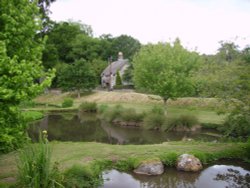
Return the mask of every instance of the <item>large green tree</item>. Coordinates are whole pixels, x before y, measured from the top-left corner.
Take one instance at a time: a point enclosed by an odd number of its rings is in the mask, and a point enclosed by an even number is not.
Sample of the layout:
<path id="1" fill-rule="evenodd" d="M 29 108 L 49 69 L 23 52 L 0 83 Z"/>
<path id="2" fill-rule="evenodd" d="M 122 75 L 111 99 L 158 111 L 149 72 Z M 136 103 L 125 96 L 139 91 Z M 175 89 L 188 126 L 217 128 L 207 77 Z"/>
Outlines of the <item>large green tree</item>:
<path id="1" fill-rule="evenodd" d="M 25 133 L 26 125 L 21 115 L 19 106 L 22 101 L 28 100 L 35 96 L 48 86 L 51 80 L 52 73 L 47 74 L 43 71 L 43 67 L 41 65 L 41 58 L 43 46 L 43 41 L 37 38 L 37 33 L 41 28 L 41 19 L 37 5 L 35 2 L 27 0 L 1 0 L 0 3 L 0 77 L 0 127 L 1 131 L 0 138 L 0 152 L 4 152 L 12 150 L 19 147 L 27 138 Z"/>
<path id="2" fill-rule="evenodd" d="M 195 53 L 190 52 L 182 47 L 178 38 L 173 45 L 166 43 L 159 43 L 155 45 L 151 44 L 143 47 L 142 48 L 133 60 L 134 72 L 134 83 L 136 88 L 161 96 L 165 103 L 166 103 L 168 99 L 173 99 L 178 97 L 185 96 L 193 91 L 193 86 L 191 78 L 192 69 L 193 70 L 198 66 L 199 56 Z"/>
<path id="3" fill-rule="evenodd" d="M 95 88 L 96 84 L 97 84 L 96 75 L 95 71 L 92 69 L 91 64 L 87 62 L 83 59 L 81 59 L 72 64 L 65 64 L 60 71 L 60 75 L 59 73 L 58 78 L 59 86 L 61 87 L 66 91 L 77 91 L 78 95 L 79 98 L 80 96 L 80 92 L 83 91 L 88 91 L 94 88 Z"/>

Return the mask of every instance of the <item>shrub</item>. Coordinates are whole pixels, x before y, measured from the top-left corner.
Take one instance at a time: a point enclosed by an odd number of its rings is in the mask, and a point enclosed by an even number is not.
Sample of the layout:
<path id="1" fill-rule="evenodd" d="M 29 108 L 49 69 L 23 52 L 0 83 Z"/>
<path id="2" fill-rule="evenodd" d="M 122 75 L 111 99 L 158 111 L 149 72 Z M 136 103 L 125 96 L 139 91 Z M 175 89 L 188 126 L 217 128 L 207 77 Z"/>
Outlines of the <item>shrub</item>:
<path id="1" fill-rule="evenodd" d="M 169 166 L 167 167 L 171 167 L 175 166 L 178 156 L 178 154 L 174 152 L 170 152 L 172 153 L 167 153 L 160 156 L 160 158 L 164 165 Z"/>
<path id="2" fill-rule="evenodd" d="M 166 118 L 164 117 L 166 116 L 157 113 L 154 113 L 150 114 L 146 114 L 146 115 L 143 120 L 143 127 L 149 130 L 153 129 L 160 130 L 162 127 L 164 123 Z"/>
<path id="3" fill-rule="evenodd" d="M 198 123 L 198 119 L 195 116 L 191 115 L 182 115 L 178 117 L 168 117 L 163 127 L 161 128 L 165 131 L 169 131 L 175 129 L 176 127 L 180 127 L 187 128 L 189 129 L 195 125 L 199 124 Z"/>
<path id="4" fill-rule="evenodd" d="M 229 114 L 224 124 L 221 128 L 225 135 L 229 137 L 241 137 L 247 139 L 247 138 L 250 134 L 250 113 L 249 108 L 240 108 L 240 110 L 238 109 L 236 109 Z"/>
<path id="5" fill-rule="evenodd" d="M 101 183 L 101 179 L 99 174 L 100 172 L 97 173 L 88 166 L 76 165 L 75 165 L 70 168 L 71 169 L 66 170 L 64 174 L 65 178 L 64 183 L 65 187 L 78 187 L 85 188 L 94 187 L 98 187 Z"/>
<path id="6" fill-rule="evenodd" d="M 72 107 L 73 105 L 73 99 L 71 98 L 65 98 L 62 104 L 62 108 Z"/>
<path id="7" fill-rule="evenodd" d="M 18 173 L 18 183 L 19 187 L 36 188 L 58 187 L 62 187 L 61 182 L 62 181 L 62 177 L 58 169 L 58 165 L 56 162 L 53 167 L 51 164 L 51 151 L 47 140 L 46 133 L 41 136 L 40 134 L 39 143 L 37 144 L 31 144 L 27 146 L 22 150 L 21 150 L 19 154 Z"/>
<path id="8" fill-rule="evenodd" d="M 79 107 L 79 111 L 84 112 L 96 112 L 97 110 L 97 104 L 94 102 L 86 102 L 82 103 Z"/>

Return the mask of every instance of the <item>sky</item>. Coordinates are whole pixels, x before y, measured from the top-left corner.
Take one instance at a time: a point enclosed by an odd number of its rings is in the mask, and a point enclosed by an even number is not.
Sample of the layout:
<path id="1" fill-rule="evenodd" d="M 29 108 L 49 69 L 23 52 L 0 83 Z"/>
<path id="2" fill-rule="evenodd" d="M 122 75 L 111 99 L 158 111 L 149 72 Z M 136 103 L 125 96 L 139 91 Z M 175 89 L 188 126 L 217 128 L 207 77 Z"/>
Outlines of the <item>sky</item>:
<path id="1" fill-rule="evenodd" d="M 200 53 L 211 54 L 215 54 L 220 46 L 219 41 L 233 42 L 238 45 L 240 50 L 250 44 L 250 0 L 58 0 L 50 6 L 51 13 L 50 18 L 55 21 L 69 21 L 67 20 L 79 21 L 92 27 L 94 36 L 97 37 L 103 34 L 110 34 L 114 37 L 125 34 L 139 40 L 142 44 L 162 42 L 173 42 L 178 37 L 181 41 L 184 47 L 190 50 L 194 50 Z"/>

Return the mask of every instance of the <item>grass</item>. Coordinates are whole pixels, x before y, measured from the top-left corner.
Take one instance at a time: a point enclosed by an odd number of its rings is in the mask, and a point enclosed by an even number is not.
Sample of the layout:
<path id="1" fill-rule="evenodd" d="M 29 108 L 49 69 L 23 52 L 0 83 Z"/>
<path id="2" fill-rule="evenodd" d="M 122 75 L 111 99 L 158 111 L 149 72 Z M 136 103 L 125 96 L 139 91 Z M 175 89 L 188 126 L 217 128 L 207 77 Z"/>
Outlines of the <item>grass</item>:
<path id="1" fill-rule="evenodd" d="M 133 159 L 136 159 L 140 161 L 155 158 L 157 157 L 164 160 L 166 164 L 173 164 L 175 154 L 192 153 L 196 155 L 201 157 L 203 162 L 209 162 L 212 160 L 223 158 L 240 158 L 242 159 L 247 157 L 246 150 L 248 144 L 242 143 L 219 143 L 197 142 L 185 142 L 180 141 L 176 142 L 166 142 L 161 144 L 149 145 L 111 145 L 99 143 L 91 142 L 51 142 L 52 152 L 52 162 L 58 161 L 60 170 L 64 170 L 69 168 L 76 164 L 79 165 L 85 165 L 91 162 L 99 160 L 122 161 L 127 161 L 129 156 L 130 163 L 129 168 L 134 164 Z M 16 164 L 16 156 L 17 152 L 13 152 L 8 154 L 0 155 L 0 183 L 11 177 L 16 177 L 17 173 Z M 121 161 L 118 166 L 124 166 Z M 207 158 L 212 156 L 212 159 Z"/>
<path id="2" fill-rule="evenodd" d="M 98 107 L 102 106 L 106 106 L 113 107 L 117 105 L 120 105 L 125 108 L 135 108 L 136 112 L 141 113 L 149 111 L 155 106 L 163 107 L 163 102 L 159 96 L 132 92 L 120 92 L 114 91 L 110 92 L 102 91 L 98 91 L 96 92 L 90 93 L 83 95 L 80 99 L 76 97 L 74 93 L 70 93 L 68 92 L 60 94 L 53 94 L 51 93 L 42 95 L 36 98 L 33 102 L 40 104 L 46 104 L 41 106 L 30 107 L 29 109 L 39 111 L 70 111 L 76 111 L 82 103 L 91 102 L 96 103 Z M 218 108 L 223 104 L 218 99 L 212 98 L 190 98 L 182 98 L 175 100 L 169 100 L 167 107 L 167 112 L 171 117 L 180 115 L 178 114 L 195 115 L 198 119 L 201 124 L 214 124 L 218 125 L 223 123 L 225 119 L 226 115 L 219 115 L 213 110 Z M 74 99 L 74 104 L 72 107 L 63 109 L 57 106 L 60 106 L 64 99 L 70 97 Z"/>
<path id="3" fill-rule="evenodd" d="M 44 115 L 42 112 L 36 111 L 23 111 L 22 113 L 24 117 L 25 120 L 29 122 L 41 119 L 45 116 Z"/>

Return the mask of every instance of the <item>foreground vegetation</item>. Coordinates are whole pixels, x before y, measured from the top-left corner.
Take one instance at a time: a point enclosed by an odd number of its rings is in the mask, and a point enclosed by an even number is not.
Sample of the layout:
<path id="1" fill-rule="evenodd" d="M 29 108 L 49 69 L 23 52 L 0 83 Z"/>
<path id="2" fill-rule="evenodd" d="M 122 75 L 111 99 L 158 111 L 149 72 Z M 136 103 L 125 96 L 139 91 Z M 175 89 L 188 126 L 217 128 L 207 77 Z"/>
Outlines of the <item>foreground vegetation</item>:
<path id="1" fill-rule="evenodd" d="M 189 142 L 183 142 L 180 141 L 176 142 L 166 142 L 161 144 L 149 145 L 111 145 L 91 142 L 82 143 L 84 142 L 51 142 L 52 154 L 52 163 L 57 163 L 61 173 L 65 172 L 70 174 L 69 170 L 73 165 L 76 170 L 83 165 L 83 169 L 87 168 L 89 172 L 86 174 L 94 174 L 90 171 L 96 170 L 99 174 L 104 168 L 115 168 L 121 170 L 130 170 L 135 168 L 141 161 L 159 158 L 166 166 L 174 166 L 177 156 L 184 153 L 190 153 L 196 156 L 205 164 L 221 159 L 236 159 L 249 160 L 250 154 L 250 146 L 246 143 L 218 143 L 196 142 L 195 141 Z M 16 182 L 17 172 L 16 160 L 18 153 L 17 151 L 0 156 L 0 181 L 2 184 L 14 183 Z M 39 144 L 34 144 L 35 148 Z"/>

